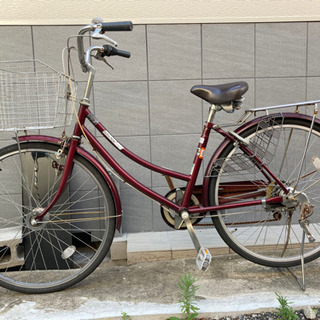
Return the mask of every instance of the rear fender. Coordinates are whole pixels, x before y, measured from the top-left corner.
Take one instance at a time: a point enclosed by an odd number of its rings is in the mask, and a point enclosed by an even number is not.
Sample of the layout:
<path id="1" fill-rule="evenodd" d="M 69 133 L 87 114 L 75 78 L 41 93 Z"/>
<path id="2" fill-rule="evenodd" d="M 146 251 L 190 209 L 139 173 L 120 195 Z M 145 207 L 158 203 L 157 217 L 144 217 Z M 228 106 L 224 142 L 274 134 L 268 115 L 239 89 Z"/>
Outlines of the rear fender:
<path id="1" fill-rule="evenodd" d="M 112 194 L 115 208 L 117 217 L 116 220 L 116 228 L 120 231 L 122 219 L 122 209 L 119 194 L 114 182 L 106 169 L 94 156 L 84 149 L 78 145 L 77 149 L 77 153 L 81 155 L 96 167 L 101 173 L 105 179 L 106 182 L 109 187 Z M 19 142 L 27 142 L 32 141 L 39 142 L 41 141 L 57 145 L 61 145 L 62 139 L 50 136 L 40 135 L 27 135 L 25 136 L 19 136 L 18 138 Z"/>

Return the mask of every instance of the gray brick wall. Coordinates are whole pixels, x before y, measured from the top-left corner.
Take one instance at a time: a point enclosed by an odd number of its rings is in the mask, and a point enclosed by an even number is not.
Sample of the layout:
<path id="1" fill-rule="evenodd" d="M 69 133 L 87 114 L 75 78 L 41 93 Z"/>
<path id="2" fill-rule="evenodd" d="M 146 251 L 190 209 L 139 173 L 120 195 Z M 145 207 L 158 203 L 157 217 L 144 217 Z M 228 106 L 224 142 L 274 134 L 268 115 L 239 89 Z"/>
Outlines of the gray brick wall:
<path id="1" fill-rule="evenodd" d="M 250 88 L 245 97 L 245 108 L 295 102 L 320 98 L 320 22 L 298 22 L 296 23 L 276 23 L 145 25 L 136 25 L 132 33 L 109 33 L 110 37 L 118 40 L 120 49 L 132 51 L 132 59 L 113 58 L 108 61 L 115 67 L 115 72 L 103 64 L 95 64 L 98 68 L 92 102 L 92 107 L 97 116 L 124 145 L 141 156 L 154 163 L 187 173 L 189 173 L 202 126 L 207 113 L 208 105 L 188 92 L 194 84 L 214 84 L 242 80 L 248 81 Z M 24 59 L 37 58 L 61 71 L 61 50 L 65 45 L 67 36 L 75 35 L 80 26 L 0 26 L 0 60 Z M 119 184 L 124 211 L 123 232 L 156 231 L 169 229 L 160 217 L 158 206 L 129 187 Z M 164 178 L 148 171 L 120 156 L 119 161 L 135 176 L 140 178 L 144 184 L 163 194 L 168 191 Z M 229 122 L 238 118 L 240 113 L 230 115 L 223 112 L 217 115 L 216 122 Z M 205 156 L 209 157 L 220 140 L 213 135 Z M 81 83 L 85 78 L 78 68 L 75 61 L 77 78 Z M 1 145 L 5 144 L 12 134 L 1 134 Z M 118 152 L 110 147 L 111 154 Z"/>

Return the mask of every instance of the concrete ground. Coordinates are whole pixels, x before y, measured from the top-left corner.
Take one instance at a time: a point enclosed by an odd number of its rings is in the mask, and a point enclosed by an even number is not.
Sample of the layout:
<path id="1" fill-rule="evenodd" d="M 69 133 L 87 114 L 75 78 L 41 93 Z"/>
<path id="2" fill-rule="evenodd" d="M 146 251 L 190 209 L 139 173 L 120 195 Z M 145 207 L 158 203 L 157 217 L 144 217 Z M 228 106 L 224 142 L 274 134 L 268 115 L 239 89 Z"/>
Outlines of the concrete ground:
<path id="1" fill-rule="evenodd" d="M 121 313 L 126 312 L 132 319 L 157 320 L 164 319 L 173 315 L 179 315 L 180 311 L 178 303 L 179 297 L 177 283 L 182 275 L 188 273 L 198 278 L 197 284 L 201 286 L 197 293 L 198 299 L 199 315 L 212 317 L 230 314 L 238 314 L 249 313 L 263 309 L 269 310 L 279 306 L 275 292 L 287 297 L 295 309 L 305 306 L 320 306 L 320 260 L 311 263 L 306 265 L 306 291 L 302 291 L 294 278 L 288 271 L 259 266 L 245 260 L 235 255 L 215 256 L 208 272 L 198 271 L 194 259 L 145 262 L 131 265 L 127 265 L 126 261 L 110 262 L 105 262 L 89 277 L 75 287 L 56 293 L 41 295 L 26 295 L 13 292 L 0 288 L 0 319 L 26 319 L 121 319 Z M 302 271 L 296 268 L 295 273 L 300 277 Z"/>

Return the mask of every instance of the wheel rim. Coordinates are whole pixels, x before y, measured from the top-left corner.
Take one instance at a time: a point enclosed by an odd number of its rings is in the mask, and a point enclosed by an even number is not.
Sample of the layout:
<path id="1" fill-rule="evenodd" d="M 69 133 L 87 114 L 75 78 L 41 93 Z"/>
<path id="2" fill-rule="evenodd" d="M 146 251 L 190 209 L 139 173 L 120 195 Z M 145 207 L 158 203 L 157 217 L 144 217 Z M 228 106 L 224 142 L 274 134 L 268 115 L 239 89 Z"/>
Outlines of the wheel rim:
<path id="1" fill-rule="evenodd" d="M 281 266 L 287 266 L 300 264 L 302 229 L 299 224 L 300 212 L 299 206 L 293 210 L 274 208 L 263 208 L 259 206 L 233 210 L 226 212 L 217 212 L 218 216 L 214 220 L 220 234 L 233 250 L 250 260 L 264 265 Z M 229 153 L 223 165 L 218 169 L 219 173 L 214 181 L 219 185 L 220 195 L 216 191 L 215 198 L 215 203 L 238 202 L 246 200 L 255 200 L 282 194 L 278 186 L 272 186 L 261 173 L 241 162 L 245 160 L 238 152 L 236 148 L 229 147 Z M 266 151 L 267 156 L 261 156 L 274 173 L 278 175 L 281 167 L 280 179 L 287 187 L 291 187 L 300 168 L 299 157 L 299 145 L 305 146 L 304 142 L 308 133 L 308 127 L 294 123 L 287 123 L 276 125 L 278 137 L 274 139 L 267 137 L 270 144 Z M 312 183 L 320 178 L 319 170 L 315 170 L 310 159 L 318 155 L 320 147 L 319 139 L 320 133 L 314 129 L 310 142 L 302 172 L 303 179 L 299 183 L 296 193 L 305 189 Z M 316 243 L 306 243 L 305 250 L 306 261 L 311 260 L 319 256 L 320 230 L 320 220 L 315 208 L 315 213 L 307 219 L 311 222 L 309 226 L 316 239 Z M 254 181 L 255 188 L 251 186 L 251 191 L 242 192 L 238 195 L 234 192 L 221 196 L 221 189 L 228 188 L 228 183 L 232 182 L 234 188 L 235 182 L 239 184 L 239 190 L 244 187 L 240 185 L 246 181 Z M 320 207 L 319 193 L 320 183 L 306 190 L 312 205 L 316 208 Z M 272 133 L 267 125 L 265 129 L 258 129 L 265 138 Z M 232 172 L 231 166 L 241 178 L 237 180 Z M 256 134 L 252 132 L 243 135 L 250 139 Z M 286 151 L 284 151 L 287 145 L 286 141 L 291 133 L 290 143 Z M 283 162 L 285 153 L 288 154 Z M 271 145 L 274 150 L 268 149 Z"/>
<path id="2" fill-rule="evenodd" d="M 15 146 L 5 155 L 1 155 L 0 203 L 2 210 L 0 217 L 0 280 L 3 285 L 18 291 L 38 291 L 48 292 L 62 289 L 79 281 L 94 270 L 106 253 L 106 248 L 110 245 L 115 222 L 107 218 L 114 215 L 114 208 L 109 206 L 102 178 L 86 168 L 87 162 L 79 157 L 75 158 L 73 172 L 66 189 L 58 201 L 40 223 L 35 220 L 35 216 L 41 213 L 51 200 L 57 189 L 64 168 L 65 158 L 57 159 L 55 153 L 58 147 L 37 146 L 30 144 L 28 148 L 23 145 L 21 156 Z"/>

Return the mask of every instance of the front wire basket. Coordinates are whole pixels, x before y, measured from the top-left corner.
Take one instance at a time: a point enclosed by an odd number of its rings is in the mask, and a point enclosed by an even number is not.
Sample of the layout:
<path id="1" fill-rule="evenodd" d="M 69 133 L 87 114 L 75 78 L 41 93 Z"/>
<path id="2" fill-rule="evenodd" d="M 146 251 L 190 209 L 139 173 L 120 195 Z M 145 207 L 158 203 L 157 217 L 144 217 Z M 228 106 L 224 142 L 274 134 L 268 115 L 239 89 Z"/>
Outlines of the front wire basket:
<path id="1" fill-rule="evenodd" d="M 65 127 L 71 124 L 73 112 L 71 94 L 75 95 L 77 86 L 76 81 L 71 81 L 72 88 L 70 88 L 70 82 L 68 77 L 42 62 L 38 60 L 27 60 L 23 61 L 10 61 L 0 62 L 0 131 L 12 131 L 38 129 L 44 129 L 60 127 Z"/>

